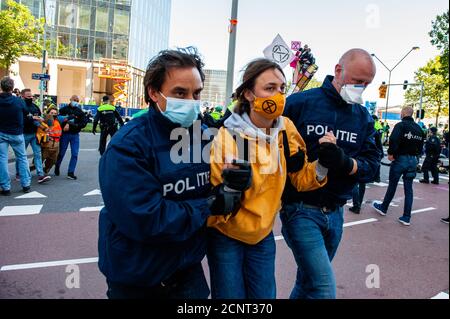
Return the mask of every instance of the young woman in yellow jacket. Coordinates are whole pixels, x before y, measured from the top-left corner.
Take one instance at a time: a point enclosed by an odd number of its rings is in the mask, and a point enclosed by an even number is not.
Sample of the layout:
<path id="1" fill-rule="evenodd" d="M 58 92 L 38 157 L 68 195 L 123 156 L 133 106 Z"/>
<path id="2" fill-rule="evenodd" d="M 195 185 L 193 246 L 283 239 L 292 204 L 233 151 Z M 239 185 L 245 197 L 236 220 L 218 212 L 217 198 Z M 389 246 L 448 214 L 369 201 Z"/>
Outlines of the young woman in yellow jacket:
<path id="1" fill-rule="evenodd" d="M 283 71 L 276 63 L 266 59 L 260 59 L 250 63 L 246 69 L 241 86 L 236 91 L 238 102 L 232 116 L 225 121 L 225 125 L 220 130 L 211 147 L 211 181 L 214 186 L 223 183 L 223 171 L 231 167 L 234 160 L 249 162 L 252 172 L 252 182 L 248 189 L 242 184 L 243 190 L 240 209 L 227 216 L 211 216 L 208 220 L 209 232 L 208 257 L 211 279 L 212 299 L 276 299 L 275 268 L 275 240 L 272 231 L 276 216 L 281 207 L 281 197 L 288 177 L 299 191 L 311 191 L 326 185 L 327 169 L 316 162 L 309 163 L 306 154 L 306 147 L 302 138 L 291 121 L 282 116 L 286 99 L 285 95 L 286 81 Z M 322 142 L 335 142 L 331 136 L 325 136 Z"/>

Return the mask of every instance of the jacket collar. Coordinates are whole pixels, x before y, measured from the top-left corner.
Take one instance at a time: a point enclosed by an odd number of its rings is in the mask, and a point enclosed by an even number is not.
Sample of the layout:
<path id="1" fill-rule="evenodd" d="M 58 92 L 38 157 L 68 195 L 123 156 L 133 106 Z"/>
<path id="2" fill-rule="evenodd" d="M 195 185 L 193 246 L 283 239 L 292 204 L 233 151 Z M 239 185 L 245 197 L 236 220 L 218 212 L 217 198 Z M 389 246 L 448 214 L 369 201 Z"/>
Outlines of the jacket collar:
<path id="1" fill-rule="evenodd" d="M 414 121 L 413 117 L 405 117 L 401 120 L 403 121 L 410 122 L 414 122 Z"/>
<path id="2" fill-rule="evenodd" d="M 334 76 L 328 75 L 325 79 L 321 88 L 327 96 L 333 100 L 336 104 L 336 105 L 341 107 L 350 106 L 346 101 L 344 101 L 340 94 L 336 89 L 333 84 Z"/>

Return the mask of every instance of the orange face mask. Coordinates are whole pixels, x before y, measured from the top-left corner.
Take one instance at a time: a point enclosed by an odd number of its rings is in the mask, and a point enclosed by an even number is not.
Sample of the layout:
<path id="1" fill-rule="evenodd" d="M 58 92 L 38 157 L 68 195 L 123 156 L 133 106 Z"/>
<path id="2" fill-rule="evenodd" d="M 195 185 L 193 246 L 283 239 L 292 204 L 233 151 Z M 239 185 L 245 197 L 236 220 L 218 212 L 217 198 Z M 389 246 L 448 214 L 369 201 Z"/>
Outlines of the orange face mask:
<path id="1" fill-rule="evenodd" d="M 274 120 L 283 114 L 285 107 L 286 102 L 286 98 L 285 94 L 280 93 L 268 98 L 262 98 L 256 97 L 253 103 L 255 112 L 270 120 Z"/>

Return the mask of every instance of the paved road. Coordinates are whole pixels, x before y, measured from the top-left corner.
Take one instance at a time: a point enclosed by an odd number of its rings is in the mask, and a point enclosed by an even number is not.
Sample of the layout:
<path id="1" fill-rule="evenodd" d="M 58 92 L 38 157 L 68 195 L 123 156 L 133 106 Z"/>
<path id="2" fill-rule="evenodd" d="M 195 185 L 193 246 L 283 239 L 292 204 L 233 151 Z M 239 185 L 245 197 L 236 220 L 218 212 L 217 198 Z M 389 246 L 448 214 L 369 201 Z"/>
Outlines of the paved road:
<path id="1" fill-rule="evenodd" d="M 65 175 L 68 163 L 68 157 L 63 164 L 60 177 L 54 177 L 48 184 L 38 185 L 35 177 L 32 185 L 34 193 L 23 198 L 18 183 L 13 181 L 13 196 L 0 198 L 0 298 L 105 298 L 106 283 L 96 264 L 98 211 L 103 204 L 98 184 L 97 172 L 99 156 L 97 150 L 98 137 L 83 133 L 77 173 L 78 181 L 67 180 Z M 338 287 L 338 297 L 356 299 L 412 298 L 427 299 L 437 296 L 448 298 L 449 282 L 449 226 L 440 222 L 440 218 L 449 215 L 448 177 L 443 175 L 439 186 L 415 183 L 415 195 L 413 223 L 411 227 L 403 227 L 397 221 L 403 206 L 403 191 L 400 186 L 388 216 L 382 218 L 371 209 L 369 203 L 364 207 L 361 215 L 355 215 L 346 210 L 345 217 L 346 225 L 343 240 L 334 263 Z M 279 298 L 288 298 L 295 279 L 296 265 L 291 253 L 281 235 L 279 219 L 274 230 L 277 240 L 276 272 Z M 386 191 L 388 167 L 382 167 L 383 184 L 369 185 L 366 197 L 368 202 L 381 199 Z M 68 265 L 78 264 L 80 275 L 80 288 L 69 289 L 72 270 Z M 379 272 L 379 288 L 368 288 L 366 282 L 374 270 Z M 13 164 L 9 169 L 13 175 Z"/>

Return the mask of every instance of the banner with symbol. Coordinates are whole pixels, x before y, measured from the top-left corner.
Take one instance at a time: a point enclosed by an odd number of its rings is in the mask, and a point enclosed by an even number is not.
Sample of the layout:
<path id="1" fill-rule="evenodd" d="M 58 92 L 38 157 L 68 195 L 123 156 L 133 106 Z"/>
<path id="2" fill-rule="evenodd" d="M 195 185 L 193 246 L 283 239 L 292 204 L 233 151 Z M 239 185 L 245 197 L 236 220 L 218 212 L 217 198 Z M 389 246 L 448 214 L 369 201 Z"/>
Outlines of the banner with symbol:
<path id="1" fill-rule="evenodd" d="M 284 41 L 282 37 L 278 34 L 272 43 L 272 44 L 267 47 L 264 51 L 264 56 L 268 59 L 273 61 L 280 65 L 283 69 L 291 63 L 294 58 L 294 55 L 289 45 Z"/>

